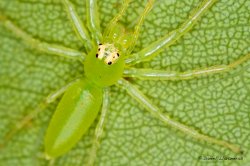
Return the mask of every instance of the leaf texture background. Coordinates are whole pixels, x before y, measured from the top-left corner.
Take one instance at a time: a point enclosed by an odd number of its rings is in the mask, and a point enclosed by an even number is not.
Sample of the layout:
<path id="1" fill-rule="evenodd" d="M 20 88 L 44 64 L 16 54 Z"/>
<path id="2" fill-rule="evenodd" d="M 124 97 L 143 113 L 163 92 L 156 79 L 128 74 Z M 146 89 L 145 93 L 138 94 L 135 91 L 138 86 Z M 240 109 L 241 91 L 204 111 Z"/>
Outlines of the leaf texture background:
<path id="1" fill-rule="evenodd" d="M 245 152 L 242 160 L 209 161 L 199 160 L 199 156 L 222 156 L 235 157 L 239 156 L 223 148 L 207 143 L 195 140 L 153 118 L 149 113 L 140 106 L 123 90 L 113 87 L 110 102 L 110 107 L 105 127 L 105 132 L 97 156 L 96 165 L 105 166 L 134 166 L 197 165 L 249 165 L 250 157 L 250 60 L 227 73 L 198 78 L 187 81 L 143 81 L 135 79 L 130 80 L 134 84 L 162 110 L 178 121 L 198 129 L 205 134 L 240 145 Z M 0 23 L 0 139 L 27 114 L 35 109 L 40 102 L 50 93 L 69 82 L 75 78 L 84 74 L 83 67 L 80 63 L 44 53 L 33 49 L 24 43 Z M 250 0 L 221 0 L 215 4 L 187 34 L 170 47 L 165 49 L 162 53 L 151 61 L 139 64 L 138 67 L 148 67 L 156 69 L 182 71 L 222 64 L 228 64 L 250 52 Z M 83 49 L 70 24 L 63 5 L 60 0 L 0 0 L 0 13 L 4 14 L 22 29 L 39 40 L 62 45 L 79 50 Z M 95 123 L 89 131 L 73 149 L 65 155 L 51 162 L 47 161 L 43 156 L 44 146 L 44 135 L 50 119 L 59 101 L 50 105 L 24 128 L 15 135 L 0 151 L 0 165 L 23 165 L 27 166 L 58 165 L 85 165 L 92 141 Z M 177 28 L 181 23 L 188 19 L 189 15 L 201 1 L 197 0 L 188 1 L 166 0 L 158 0 L 153 9 L 146 18 L 140 37 L 135 49 L 137 51 L 166 34 Z M 99 5 L 102 31 L 117 12 L 121 5 L 121 1 L 100 0 Z M 138 17 L 145 5 L 146 1 L 135 0 L 130 6 L 121 23 L 127 30 L 132 30 Z M 81 0 L 72 0 L 76 7 L 78 13 L 85 21 L 85 2 Z"/>

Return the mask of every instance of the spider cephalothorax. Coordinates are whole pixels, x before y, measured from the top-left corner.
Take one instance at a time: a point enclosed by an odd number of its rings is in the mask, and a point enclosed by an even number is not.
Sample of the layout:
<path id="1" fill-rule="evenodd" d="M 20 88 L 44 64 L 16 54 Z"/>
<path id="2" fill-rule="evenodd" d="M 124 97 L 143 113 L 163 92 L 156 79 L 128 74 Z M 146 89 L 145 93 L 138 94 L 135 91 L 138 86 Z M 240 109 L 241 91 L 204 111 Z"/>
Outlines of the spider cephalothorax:
<path id="1" fill-rule="evenodd" d="M 125 61 L 125 57 L 127 56 L 130 45 L 132 39 L 130 34 L 125 32 L 124 27 L 118 24 L 113 26 L 109 29 L 107 29 L 103 36 L 102 42 L 96 46 L 92 48 L 84 63 L 84 69 L 85 73 L 89 80 L 90 80 L 95 84 L 100 87 L 105 87 L 110 86 L 116 84 L 119 79 L 121 79 L 124 71 Z"/>
<path id="2" fill-rule="evenodd" d="M 85 61 L 84 64 L 84 70 L 86 75 L 92 82 L 98 86 L 103 87 L 112 85 L 116 83 L 122 76 L 124 70 L 125 62 L 124 57 L 123 55 L 118 53 L 118 49 L 114 46 L 114 44 L 107 43 L 105 44 L 100 44 L 94 48 L 93 49 L 90 53 L 90 56 L 87 56 Z"/>

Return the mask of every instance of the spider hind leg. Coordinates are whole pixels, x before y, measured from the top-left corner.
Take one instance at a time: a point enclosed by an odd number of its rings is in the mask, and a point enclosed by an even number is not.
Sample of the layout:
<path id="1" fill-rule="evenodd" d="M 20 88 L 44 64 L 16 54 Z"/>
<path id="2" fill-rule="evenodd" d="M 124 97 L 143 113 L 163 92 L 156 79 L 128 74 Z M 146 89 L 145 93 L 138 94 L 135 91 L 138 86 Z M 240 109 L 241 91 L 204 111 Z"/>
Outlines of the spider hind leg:
<path id="1" fill-rule="evenodd" d="M 20 121 L 8 132 L 7 133 L 2 140 L 3 140 L 1 144 L 0 145 L 0 149 L 4 147 L 8 142 L 18 131 L 22 129 L 33 119 L 41 112 L 47 107 L 47 105 L 51 104 L 52 103 L 62 95 L 67 89 L 70 86 L 76 81 L 79 79 L 76 79 L 64 86 L 54 92 L 50 93 L 44 100 L 44 101 L 39 104 L 36 108 L 27 115 Z"/>
<path id="2" fill-rule="evenodd" d="M 97 155 L 97 151 L 100 145 L 101 137 L 102 137 L 106 118 L 108 110 L 109 100 L 109 88 L 105 88 L 107 89 L 104 89 L 103 99 L 103 103 L 102 106 L 100 118 L 95 129 L 95 131 L 92 146 L 90 150 L 88 160 L 87 159 L 88 164 L 86 165 L 91 166 L 93 166 Z"/>
<path id="3" fill-rule="evenodd" d="M 237 154 L 242 153 L 242 151 L 237 145 L 218 139 L 209 136 L 201 133 L 196 130 L 177 121 L 171 118 L 168 114 L 164 113 L 156 106 L 138 89 L 127 81 L 121 78 L 118 82 L 118 86 L 126 90 L 131 97 L 133 98 L 147 110 L 154 117 L 166 124 L 172 127 L 181 131 L 185 134 L 192 137 L 193 138 L 198 140 L 203 141 L 221 146 L 231 150 L 232 152 L 239 153 Z"/>

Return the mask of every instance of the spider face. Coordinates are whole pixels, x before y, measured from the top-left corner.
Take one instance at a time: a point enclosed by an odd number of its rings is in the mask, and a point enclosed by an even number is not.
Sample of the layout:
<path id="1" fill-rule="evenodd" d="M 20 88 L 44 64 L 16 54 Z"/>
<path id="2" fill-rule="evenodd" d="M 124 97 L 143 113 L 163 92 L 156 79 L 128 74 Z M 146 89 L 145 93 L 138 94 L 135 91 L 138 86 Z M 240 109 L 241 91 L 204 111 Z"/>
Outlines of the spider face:
<path id="1" fill-rule="evenodd" d="M 84 70 L 87 77 L 95 84 L 100 87 L 103 87 L 110 86 L 116 83 L 122 76 L 124 68 L 125 63 L 124 58 L 121 54 L 120 56 L 118 49 L 114 46 L 114 44 L 107 43 L 105 44 L 100 44 L 94 48 L 86 58 L 86 60 L 84 64 Z"/>
<path id="2" fill-rule="evenodd" d="M 125 61 L 125 57 L 128 53 L 127 49 L 129 48 L 132 39 L 133 39 L 131 34 L 125 32 L 125 28 L 118 24 L 112 27 L 105 32 L 103 38 L 102 42 L 97 47 L 96 45 L 88 55 L 84 63 L 84 70 L 87 77 L 90 80 L 95 84 L 100 87 L 105 87 L 110 86 L 116 84 L 119 79 L 121 79 L 124 71 Z"/>
<path id="3" fill-rule="evenodd" d="M 107 43 L 108 44 L 99 44 L 98 49 L 98 53 L 97 51 L 96 58 L 100 59 L 98 60 L 103 60 L 104 63 L 108 65 L 112 65 L 112 64 L 116 63 L 117 59 L 118 61 L 119 56 L 118 49 L 113 45 L 115 44 L 111 44 Z"/>

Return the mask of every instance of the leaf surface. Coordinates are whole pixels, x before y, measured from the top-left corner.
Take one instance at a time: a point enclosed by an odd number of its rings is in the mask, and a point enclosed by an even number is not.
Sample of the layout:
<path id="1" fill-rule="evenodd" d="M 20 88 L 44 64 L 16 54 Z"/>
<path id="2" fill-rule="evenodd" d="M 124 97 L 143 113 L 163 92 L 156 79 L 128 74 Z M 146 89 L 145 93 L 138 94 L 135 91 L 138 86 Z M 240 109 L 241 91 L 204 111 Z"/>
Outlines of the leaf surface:
<path id="1" fill-rule="evenodd" d="M 240 157 L 222 147 L 197 141 L 171 128 L 154 118 L 135 101 L 123 90 L 113 87 L 110 102 L 110 108 L 105 127 L 105 133 L 98 151 L 96 165 L 108 166 L 113 165 L 132 165 L 136 166 L 143 165 L 211 165 L 247 165 L 250 161 L 250 124 L 250 60 L 227 73 L 198 78 L 187 81 L 143 81 L 132 79 L 131 82 L 135 85 L 163 111 L 169 114 L 175 119 L 194 128 L 199 129 L 202 133 L 240 145 L 244 151 L 243 160 L 209 161 L 199 160 L 199 156 Z M 0 23 L 0 135 L 1 141 L 5 134 L 26 115 L 35 109 L 38 105 L 48 94 L 64 85 L 84 73 L 82 64 L 77 62 L 44 53 L 30 48 Z M 151 61 L 136 65 L 144 68 L 148 67 L 156 69 L 182 71 L 222 64 L 228 64 L 250 52 L 250 0 L 237 1 L 231 0 L 223 0 L 216 3 L 202 18 L 194 28 L 172 46 L 166 49 Z M 13 1 L 2 0 L 0 4 L 0 13 L 4 14 L 22 29 L 39 40 L 58 44 L 83 51 L 81 43 L 77 38 L 70 24 L 63 6 L 59 0 L 52 1 L 48 0 L 35 1 L 33 0 Z M 15 135 L 0 151 L 0 165 L 23 165 L 27 166 L 42 165 L 48 165 L 49 161 L 43 157 L 45 131 L 59 100 L 49 106 L 24 128 Z M 166 34 L 177 28 L 181 23 L 188 19 L 188 16 L 201 1 L 196 0 L 192 1 L 170 1 L 158 0 L 153 9 L 146 18 L 141 35 L 135 49 L 137 51 Z M 85 137 L 68 153 L 50 163 L 56 165 L 83 165 L 87 161 L 96 122 Z M 103 0 L 99 2 L 102 31 L 121 6 L 121 1 Z M 134 26 L 139 15 L 146 4 L 136 0 L 130 6 L 121 23 L 126 29 L 131 30 Z M 85 5 L 83 0 L 73 1 L 81 18 L 85 21 Z"/>

